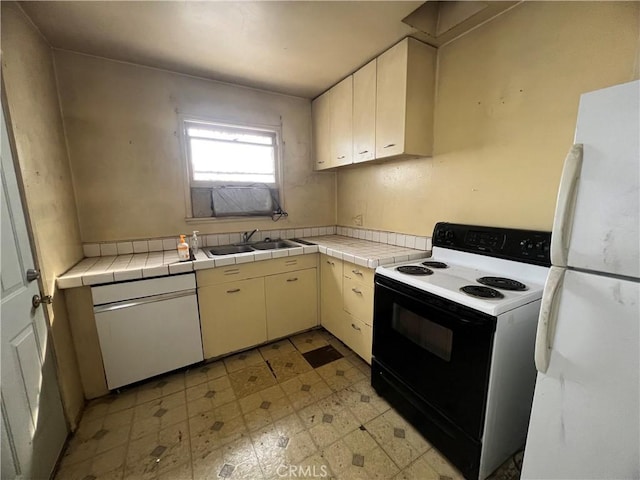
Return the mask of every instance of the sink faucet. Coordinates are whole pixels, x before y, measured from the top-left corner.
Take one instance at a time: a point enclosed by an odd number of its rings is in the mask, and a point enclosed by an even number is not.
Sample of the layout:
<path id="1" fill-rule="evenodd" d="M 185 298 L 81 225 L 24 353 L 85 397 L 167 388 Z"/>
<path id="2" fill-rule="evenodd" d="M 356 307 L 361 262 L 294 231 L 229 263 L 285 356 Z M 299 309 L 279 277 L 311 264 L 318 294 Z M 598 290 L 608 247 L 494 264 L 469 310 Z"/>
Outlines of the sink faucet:
<path id="1" fill-rule="evenodd" d="M 255 228 L 251 233 L 245 232 L 242 235 L 242 242 L 244 243 L 248 243 L 250 239 L 255 233 L 259 231 L 259 229 Z"/>

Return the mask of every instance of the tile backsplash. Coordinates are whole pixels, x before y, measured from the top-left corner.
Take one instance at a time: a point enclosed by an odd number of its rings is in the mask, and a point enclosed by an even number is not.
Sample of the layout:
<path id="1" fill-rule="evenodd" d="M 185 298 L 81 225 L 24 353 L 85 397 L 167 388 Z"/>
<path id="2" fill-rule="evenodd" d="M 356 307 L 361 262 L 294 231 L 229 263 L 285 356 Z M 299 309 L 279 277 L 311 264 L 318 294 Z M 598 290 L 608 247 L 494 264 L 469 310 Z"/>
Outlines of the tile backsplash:
<path id="1" fill-rule="evenodd" d="M 259 231 L 254 234 L 251 239 L 253 241 L 282 238 L 288 239 L 312 237 L 326 235 L 338 235 L 421 250 L 431 250 L 431 238 L 383 231 L 360 229 L 332 225 L 328 226 L 293 229 L 269 230 Z M 83 244 L 83 248 L 85 257 L 110 256 L 137 253 L 157 252 L 176 249 L 179 239 L 179 235 L 172 237 L 116 242 L 92 243 Z M 199 235 L 199 247 L 214 246 L 240 243 L 243 232 L 232 232 L 234 233 L 206 234 Z"/>

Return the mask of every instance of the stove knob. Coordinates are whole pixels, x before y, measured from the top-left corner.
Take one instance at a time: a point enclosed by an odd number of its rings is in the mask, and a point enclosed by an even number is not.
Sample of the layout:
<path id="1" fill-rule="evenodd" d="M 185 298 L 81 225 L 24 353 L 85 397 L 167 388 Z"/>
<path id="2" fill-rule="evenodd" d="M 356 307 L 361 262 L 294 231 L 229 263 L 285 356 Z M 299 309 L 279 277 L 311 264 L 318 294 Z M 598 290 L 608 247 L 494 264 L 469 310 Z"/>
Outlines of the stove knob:
<path id="1" fill-rule="evenodd" d="M 520 242 L 521 250 L 525 251 L 526 250 L 530 250 L 534 248 L 534 246 L 533 242 L 529 239 L 525 239 Z"/>
<path id="2" fill-rule="evenodd" d="M 546 242 L 542 241 L 540 241 L 536 243 L 535 247 L 537 251 L 543 252 L 547 250 L 549 248 Z"/>
<path id="3" fill-rule="evenodd" d="M 450 230 L 447 230 L 445 233 L 445 239 L 450 241 L 453 240 L 454 236 L 454 232 Z"/>

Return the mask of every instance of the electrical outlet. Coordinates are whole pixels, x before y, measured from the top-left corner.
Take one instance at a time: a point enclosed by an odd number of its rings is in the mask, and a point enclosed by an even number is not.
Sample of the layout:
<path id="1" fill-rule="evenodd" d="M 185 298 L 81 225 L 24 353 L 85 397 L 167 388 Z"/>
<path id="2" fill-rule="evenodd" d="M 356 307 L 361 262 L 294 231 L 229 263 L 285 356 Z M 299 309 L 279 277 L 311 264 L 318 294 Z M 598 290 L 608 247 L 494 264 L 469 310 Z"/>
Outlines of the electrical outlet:
<path id="1" fill-rule="evenodd" d="M 362 226 L 363 224 L 363 218 L 362 214 L 360 214 L 353 217 L 354 224 L 357 226 Z"/>

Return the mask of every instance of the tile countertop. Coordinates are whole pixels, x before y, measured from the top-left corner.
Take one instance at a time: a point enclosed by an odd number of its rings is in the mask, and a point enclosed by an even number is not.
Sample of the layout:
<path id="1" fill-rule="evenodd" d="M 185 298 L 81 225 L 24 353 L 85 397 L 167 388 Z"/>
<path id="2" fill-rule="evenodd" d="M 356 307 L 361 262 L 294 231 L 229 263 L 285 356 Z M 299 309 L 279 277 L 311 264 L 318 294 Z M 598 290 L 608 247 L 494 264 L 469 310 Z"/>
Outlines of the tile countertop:
<path id="1" fill-rule="evenodd" d="M 198 250 L 195 261 L 179 262 L 176 250 L 156 252 L 85 258 L 57 279 L 57 286 L 61 289 L 172 275 L 191 272 L 197 270 L 206 269 L 283 257 L 315 253 L 319 252 L 354 263 L 363 267 L 372 268 L 382 265 L 421 258 L 429 256 L 431 252 L 336 235 L 303 238 L 315 244 L 277 250 L 252 252 L 220 256 L 214 259 L 208 257 L 202 250 Z"/>

